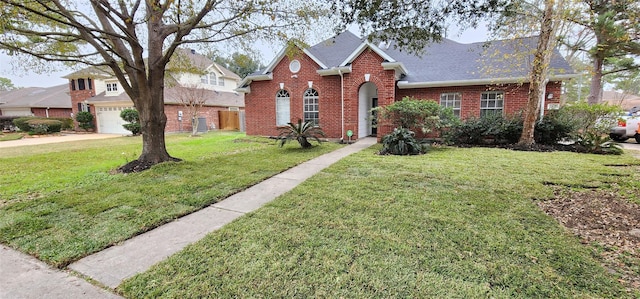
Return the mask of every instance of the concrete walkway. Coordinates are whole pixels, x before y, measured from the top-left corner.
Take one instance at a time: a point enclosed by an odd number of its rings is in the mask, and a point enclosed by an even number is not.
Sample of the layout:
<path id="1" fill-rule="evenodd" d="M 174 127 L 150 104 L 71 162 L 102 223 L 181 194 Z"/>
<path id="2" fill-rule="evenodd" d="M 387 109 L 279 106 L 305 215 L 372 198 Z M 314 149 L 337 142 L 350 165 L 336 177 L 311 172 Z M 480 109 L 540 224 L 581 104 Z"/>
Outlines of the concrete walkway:
<path id="1" fill-rule="evenodd" d="M 73 263 L 68 267 L 110 288 L 116 288 L 124 280 L 147 270 L 153 265 L 179 251 L 189 244 L 200 240 L 207 234 L 216 230 L 247 213 L 255 210 L 285 193 L 332 164 L 349 155 L 360 151 L 376 143 L 376 138 L 364 138 L 355 143 L 303 163 L 213 205 L 126 241 Z M 113 298 L 113 295 L 92 285 L 88 286 L 94 293 L 84 290 L 74 293 L 57 293 L 53 290 L 76 288 L 86 282 L 63 271 L 54 270 L 42 262 L 15 252 L 3 246 L 0 258 L 0 298 Z M 5 287 L 12 293 L 4 292 Z M 46 276 L 51 271 L 52 275 Z"/>
<path id="2" fill-rule="evenodd" d="M 103 139 L 119 137 L 125 136 L 120 134 L 103 134 L 93 133 L 91 134 L 73 134 L 53 136 L 36 137 L 32 137 L 24 138 L 17 140 L 4 141 L 0 142 L 0 148 L 4 148 L 22 146 L 27 146 L 40 145 L 54 143 L 60 143 L 65 142 L 87 140 Z"/>

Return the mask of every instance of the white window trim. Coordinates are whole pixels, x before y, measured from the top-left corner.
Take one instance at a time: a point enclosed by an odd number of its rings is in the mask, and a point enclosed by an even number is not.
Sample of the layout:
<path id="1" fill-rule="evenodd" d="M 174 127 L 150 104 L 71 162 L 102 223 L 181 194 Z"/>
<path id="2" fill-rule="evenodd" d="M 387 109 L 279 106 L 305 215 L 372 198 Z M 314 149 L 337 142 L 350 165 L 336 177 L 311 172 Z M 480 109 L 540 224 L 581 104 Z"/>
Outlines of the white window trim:
<path id="1" fill-rule="evenodd" d="M 500 114 L 504 115 L 504 101 L 505 99 L 503 91 L 486 91 L 481 93 L 480 106 L 480 117 L 483 111 L 500 111 Z M 483 107 L 483 102 L 487 102 L 486 107 Z M 501 106 L 497 106 L 499 100 L 501 102 Z M 488 105 L 493 101 L 493 107 Z M 495 95 L 492 99 L 490 95 Z M 485 100 L 485 95 L 487 97 Z"/>
<path id="2" fill-rule="evenodd" d="M 319 113 L 319 95 L 318 91 L 312 88 L 310 88 L 305 91 L 303 98 L 303 121 L 313 120 L 315 125 L 319 127 L 319 120 L 320 122 Z M 317 114 L 317 118 L 308 118 L 306 113 L 313 113 Z M 314 110 L 307 109 L 311 107 L 316 109 Z"/>
<path id="3" fill-rule="evenodd" d="M 440 96 L 440 105 L 446 108 L 451 108 L 456 116 L 459 117 L 461 116 L 461 111 L 462 97 L 461 93 L 457 92 L 451 92 L 449 93 L 442 93 Z M 455 97 L 452 99 L 448 98 L 451 96 Z M 458 102 L 458 107 L 456 107 L 456 102 Z M 456 114 L 457 111 L 457 116 Z"/>
<path id="4" fill-rule="evenodd" d="M 289 92 L 283 89 L 282 89 L 277 92 L 275 100 L 276 100 L 276 126 L 286 126 L 290 121 L 290 100 L 291 98 Z M 285 103 L 286 100 L 286 105 Z"/>

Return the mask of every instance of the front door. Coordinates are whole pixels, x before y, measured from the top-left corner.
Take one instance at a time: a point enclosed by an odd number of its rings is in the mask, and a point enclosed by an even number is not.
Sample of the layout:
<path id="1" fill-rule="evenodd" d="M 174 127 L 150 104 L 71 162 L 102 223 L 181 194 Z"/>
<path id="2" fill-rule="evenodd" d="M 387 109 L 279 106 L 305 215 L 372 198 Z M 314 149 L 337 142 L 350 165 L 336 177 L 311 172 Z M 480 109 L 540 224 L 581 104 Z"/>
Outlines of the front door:
<path id="1" fill-rule="evenodd" d="M 371 135 L 375 137 L 377 136 L 377 111 L 372 111 L 371 114 Z M 378 105 L 378 98 L 372 98 L 372 109 L 377 107 Z"/>

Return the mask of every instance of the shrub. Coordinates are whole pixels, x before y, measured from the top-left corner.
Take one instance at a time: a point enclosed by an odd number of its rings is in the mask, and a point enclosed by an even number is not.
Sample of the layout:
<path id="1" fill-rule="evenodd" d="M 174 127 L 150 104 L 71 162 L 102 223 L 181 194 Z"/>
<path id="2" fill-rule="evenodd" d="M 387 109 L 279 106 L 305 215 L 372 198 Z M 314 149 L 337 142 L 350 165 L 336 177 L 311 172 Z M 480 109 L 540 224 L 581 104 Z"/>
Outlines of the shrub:
<path id="1" fill-rule="evenodd" d="M 27 122 L 30 120 L 32 120 L 36 118 L 34 117 L 22 117 L 13 120 L 13 124 L 20 130 L 24 132 L 28 132 L 31 131 L 31 128 Z"/>
<path id="2" fill-rule="evenodd" d="M 76 121 L 78 121 L 80 127 L 86 131 L 91 128 L 93 127 L 93 119 L 94 119 L 93 115 L 89 112 L 85 111 L 81 111 L 76 114 Z"/>
<path id="3" fill-rule="evenodd" d="M 36 135 L 46 134 L 60 132 L 62 126 L 62 122 L 58 120 L 42 118 L 36 118 L 26 121 L 30 128 L 29 130 L 29 134 Z"/>
<path id="4" fill-rule="evenodd" d="M 21 117 L 11 116 L 1 116 L 0 114 L 0 129 L 4 131 L 15 131 L 16 129 L 16 127 L 14 123 L 14 120 L 19 118 Z"/>
<path id="5" fill-rule="evenodd" d="M 452 110 L 447 108 L 442 107 L 439 103 L 429 100 L 419 100 L 409 97 L 405 97 L 401 100 L 389 105 L 374 108 L 373 110 L 377 112 L 379 118 L 389 120 L 393 126 L 402 128 L 413 129 L 420 129 L 423 133 L 427 133 L 444 128 L 449 127 L 459 121 L 453 114 Z"/>
<path id="6" fill-rule="evenodd" d="M 62 122 L 62 125 L 61 130 L 70 130 L 74 128 L 73 118 L 49 118 L 52 119 L 57 120 Z"/>
<path id="7" fill-rule="evenodd" d="M 320 145 L 321 141 L 319 137 L 326 136 L 320 127 L 315 126 L 313 122 L 307 121 L 303 123 L 299 118 L 297 124 L 290 123 L 285 127 L 278 129 L 281 131 L 278 137 L 281 148 L 288 140 L 296 139 L 302 148 L 310 148 L 312 145 L 308 142 L 308 138 L 312 138 L 316 140 Z"/>
<path id="8" fill-rule="evenodd" d="M 574 135 L 578 127 L 578 123 L 568 111 L 563 107 L 562 109 L 549 111 L 543 118 L 543 119 L 536 123 L 534 135 L 536 143 L 551 145 L 556 144 L 563 139 L 570 138 Z"/>
<path id="9" fill-rule="evenodd" d="M 414 155 L 421 154 L 426 152 L 426 146 L 418 142 L 415 138 L 415 133 L 407 128 L 395 128 L 394 131 L 384 136 L 382 140 L 383 147 L 379 154 L 384 155 L 388 154 L 397 155 Z"/>
<path id="10" fill-rule="evenodd" d="M 129 108 L 128 108 L 121 111 L 120 116 L 124 121 L 128 122 L 129 123 L 123 125 L 123 127 L 127 130 L 131 131 L 134 136 L 140 134 L 141 128 L 141 126 L 139 122 L 139 114 L 137 110 Z"/>
<path id="11" fill-rule="evenodd" d="M 480 118 L 472 117 L 451 128 L 445 136 L 447 143 L 472 145 L 495 144 L 508 144 L 517 142 L 521 134 L 523 126 L 523 121 L 520 115 L 515 115 L 508 117 L 495 113 L 497 114 L 489 114 Z"/>

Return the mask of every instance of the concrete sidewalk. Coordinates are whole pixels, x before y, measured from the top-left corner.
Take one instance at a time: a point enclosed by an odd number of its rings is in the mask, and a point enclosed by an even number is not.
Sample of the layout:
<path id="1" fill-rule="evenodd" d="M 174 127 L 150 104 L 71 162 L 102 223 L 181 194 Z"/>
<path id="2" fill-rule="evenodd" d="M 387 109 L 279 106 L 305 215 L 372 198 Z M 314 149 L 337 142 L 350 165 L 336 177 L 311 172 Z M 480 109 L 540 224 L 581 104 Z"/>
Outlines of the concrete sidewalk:
<path id="1" fill-rule="evenodd" d="M 179 251 L 189 244 L 200 240 L 207 234 L 216 230 L 247 213 L 255 210 L 285 193 L 332 164 L 349 155 L 360 151 L 376 143 L 376 138 L 363 138 L 355 143 L 303 163 L 213 205 L 126 241 L 73 263 L 68 267 L 110 288 L 115 288 L 128 278 L 147 270 L 153 265 Z M 93 289 L 93 293 L 74 293 L 62 294 L 46 290 L 71 289 L 75 287 L 73 282 L 80 280 L 80 284 L 87 283 L 62 271 L 54 270 L 43 263 L 34 259 L 15 257 L 15 251 L 4 247 L 0 259 L 0 298 L 10 297 L 15 298 L 113 298 L 113 294 L 109 294 L 95 286 L 89 285 Z M 4 293 L 5 288 L 21 290 Z M 43 272 L 53 272 L 54 275 L 44 276 Z M 23 275 L 27 269 L 34 274 Z M 5 251 L 14 251 L 9 255 L 5 255 Z M 29 277 L 38 277 L 38 279 L 26 279 Z M 36 267 L 32 266 L 36 262 Z"/>
<path id="2" fill-rule="evenodd" d="M 125 136 L 120 134 L 102 134 L 94 133 L 92 134 L 73 134 L 52 136 L 38 137 L 30 137 L 17 140 L 5 141 L 0 142 L 0 148 L 4 148 L 22 146 L 28 146 L 67 142 L 73 141 L 90 140 L 113 138 Z"/>

